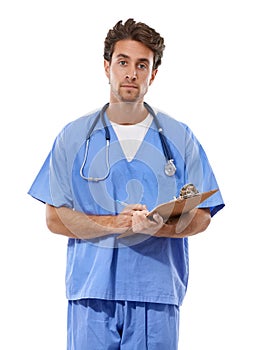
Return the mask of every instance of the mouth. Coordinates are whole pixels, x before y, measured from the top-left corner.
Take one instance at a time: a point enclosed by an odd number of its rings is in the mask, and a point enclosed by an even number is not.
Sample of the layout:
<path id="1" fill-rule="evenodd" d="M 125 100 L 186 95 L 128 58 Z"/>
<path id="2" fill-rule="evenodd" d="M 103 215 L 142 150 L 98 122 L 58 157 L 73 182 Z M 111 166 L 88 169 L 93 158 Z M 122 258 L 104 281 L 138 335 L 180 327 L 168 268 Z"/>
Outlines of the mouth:
<path id="1" fill-rule="evenodd" d="M 138 87 L 136 85 L 132 84 L 122 84 L 121 86 L 122 88 L 131 89 L 138 89 Z"/>

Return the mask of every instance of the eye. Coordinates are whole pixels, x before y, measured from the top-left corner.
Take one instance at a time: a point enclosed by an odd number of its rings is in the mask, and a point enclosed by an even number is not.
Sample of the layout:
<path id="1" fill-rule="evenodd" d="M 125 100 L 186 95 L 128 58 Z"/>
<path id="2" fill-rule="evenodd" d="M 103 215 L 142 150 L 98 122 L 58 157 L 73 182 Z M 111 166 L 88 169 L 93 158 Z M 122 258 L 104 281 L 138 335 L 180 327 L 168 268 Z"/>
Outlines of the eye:
<path id="1" fill-rule="evenodd" d="M 128 63 L 124 60 L 120 60 L 122 61 L 119 61 L 119 65 L 122 66 L 126 66 L 127 64 Z"/>
<path id="2" fill-rule="evenodd" d="M 147 69 L 147 65 L 143 63 L 139 63 L 138 65 L 138 69 L 143 70 Z"/>

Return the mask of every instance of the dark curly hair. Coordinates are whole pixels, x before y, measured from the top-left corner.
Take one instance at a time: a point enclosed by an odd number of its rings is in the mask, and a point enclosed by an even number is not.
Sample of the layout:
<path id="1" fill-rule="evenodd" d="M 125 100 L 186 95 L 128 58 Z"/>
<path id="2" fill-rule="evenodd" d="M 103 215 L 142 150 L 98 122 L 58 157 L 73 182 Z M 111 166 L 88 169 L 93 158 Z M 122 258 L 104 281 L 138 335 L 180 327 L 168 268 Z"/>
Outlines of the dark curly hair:
<path id="1" fill-rule="evenodd" d="M 111 60 L 115 45 L 117 41 L 128 39 L 138 41 L 146 46 L 153 51 L 154 55 L 153 69 L 157 69 L 161 63 L 164 49 L 165 49 L 164 39 L 152 28 L 145 24 L 141 22 L 137 22 L 133 19 L 129 18 L 123 25 L 122 20 L 121 20 L 115 24 L 115 26 L 111 29 L 108 32 L 104 42 L 104 59 L 110 62 Z"/>

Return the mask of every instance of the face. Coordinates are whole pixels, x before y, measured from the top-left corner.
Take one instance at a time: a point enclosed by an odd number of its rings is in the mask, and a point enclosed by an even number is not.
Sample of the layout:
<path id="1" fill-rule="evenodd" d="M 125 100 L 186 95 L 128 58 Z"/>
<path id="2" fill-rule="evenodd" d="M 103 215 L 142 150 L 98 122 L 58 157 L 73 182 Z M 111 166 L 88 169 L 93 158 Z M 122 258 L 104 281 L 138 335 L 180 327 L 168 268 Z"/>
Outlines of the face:
<path id="1" fill-rule="evenodd" d="M 144 97 L 153 81 L 158 70 L 152 70 L 154 53 L 143 44 L 137 41 L 129 40 L 121 40 L 116 43 L 112 57 L 111 62 L 104 61 L 105 68 L 105 72 L 109 80 L 111 89 L 110 94 L 110 103 L 123 102 L 143 102 Z"/>

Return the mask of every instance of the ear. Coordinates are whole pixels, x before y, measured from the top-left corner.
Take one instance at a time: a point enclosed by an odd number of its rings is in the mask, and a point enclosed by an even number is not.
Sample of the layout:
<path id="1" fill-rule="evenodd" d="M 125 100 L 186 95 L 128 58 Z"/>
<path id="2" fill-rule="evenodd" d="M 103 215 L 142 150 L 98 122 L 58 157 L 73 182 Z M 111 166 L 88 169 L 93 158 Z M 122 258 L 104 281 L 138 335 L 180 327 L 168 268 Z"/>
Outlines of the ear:
<path id="1" fill-rule="evenodd" d="M 104 61 L 104 67 L 105 73 L 108 79 L 109 79 L 110 75 L 110 65 L 109 61 L 105 60 Z"/>
<path id="2" fill-rule="evenodd" d="M 151 79 L 150 77 L 149 86 L 153 83 L 153 82 L 155 78 L 158 71 L 158 69 L 154 69 L 153 71 L 152 69 Z"/>

